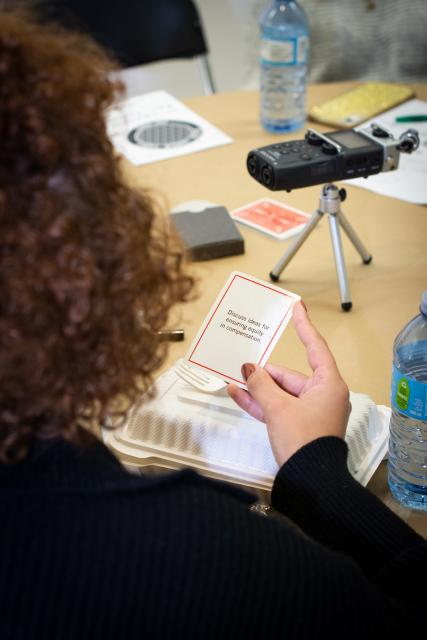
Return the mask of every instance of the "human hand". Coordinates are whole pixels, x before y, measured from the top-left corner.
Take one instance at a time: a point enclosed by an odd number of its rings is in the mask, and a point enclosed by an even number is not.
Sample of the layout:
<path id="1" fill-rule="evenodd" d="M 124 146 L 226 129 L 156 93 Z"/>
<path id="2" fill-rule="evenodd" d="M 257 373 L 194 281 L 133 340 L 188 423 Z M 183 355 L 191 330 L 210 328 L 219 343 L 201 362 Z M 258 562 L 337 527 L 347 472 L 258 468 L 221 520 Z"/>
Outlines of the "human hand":
<path id="1" fill-rule="evenodd" d="M 241 408 L 257 419 L 266 423 L 268 433 L 274 456 L 280 467 L 285 462 L 301 447 L 322 436 L 333 436 L 344 437 L 347 423 L 351 408 L 348 388 L 340 374 L 334 359 L 325 341 L 312 324 L 302 303 L 297 301 L 293 309 L 293 321 L 298 335 L 306 349 L 308 361 L 313 372 L 310 377 L 285 367 L 267 364 L 265 368 L 251 364 L 243 364 L 242 373 L 247 382 L 248 392 L 231 383 L 228 387 L 228 394 Z"/>

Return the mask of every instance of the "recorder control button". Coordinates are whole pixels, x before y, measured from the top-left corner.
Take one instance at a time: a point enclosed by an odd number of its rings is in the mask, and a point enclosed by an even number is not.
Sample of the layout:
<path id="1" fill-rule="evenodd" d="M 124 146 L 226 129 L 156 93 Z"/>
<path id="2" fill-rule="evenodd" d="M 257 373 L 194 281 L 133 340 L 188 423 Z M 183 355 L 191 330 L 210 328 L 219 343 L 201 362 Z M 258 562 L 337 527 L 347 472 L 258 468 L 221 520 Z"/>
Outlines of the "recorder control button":
<path id="1" fill-rule="evenodd" d="M 379 126 L 375 126 L 373 127 L 372 128 L 372 135 L 379 138 L 388 138 L 389 136 L 388 132 L 380 127 Z"/>
<path id="2" fill-rule="evenodd" d="M 322 147 L 323 152 L 328 155 L 335 155 L 337 154 L 337 150 L 335 146 L 326 142 L 323 142 Z"/>
<path id="3" fill-rule="evenodd" d="M 321 138 L 313 132 L 308 132 L 305 137 L 306 142 L 311 145 L 318 146 L 322 144 L 322 138 Z"/>
<path id="4" fill-rule="evenodd" d="M 304 153 L 299 157 L 303 160 L 308 161 L 312 159 L 312 157 L 311 155 L 307 153 Z"/>

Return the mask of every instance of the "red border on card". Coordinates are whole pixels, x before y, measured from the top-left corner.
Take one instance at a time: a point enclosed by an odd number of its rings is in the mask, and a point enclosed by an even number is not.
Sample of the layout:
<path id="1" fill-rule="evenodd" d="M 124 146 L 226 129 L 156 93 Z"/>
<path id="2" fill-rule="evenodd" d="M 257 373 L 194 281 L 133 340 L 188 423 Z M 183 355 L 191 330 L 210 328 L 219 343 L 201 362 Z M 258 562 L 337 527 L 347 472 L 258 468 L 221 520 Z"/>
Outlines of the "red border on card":
<path id="1" fill-rule="evenodd" d="M 241 384 L 245 384 L 246 381 L 233 378 L 221 372 L 215 370 L 207 366 L 192 359 L 192 357 L 196 350 L 207 329 L 223 300 L 234 282 L 236 278 L 241 278 L 262 287 L 266 288 L 286 297 L 291 297 L 287 293 L 279 291 L 276 289 L 267 285 L 263 284 L 249 278 L 236 274 L 233 278 L 217 305 L 198 340 L 188 359 L 188 361 L 210 371 Z M 268 350 L 277 333 L 290 311 L 292 307 L 290 307 L 282 319 L 257 364 L 260 364 L 265 354 Z"/>

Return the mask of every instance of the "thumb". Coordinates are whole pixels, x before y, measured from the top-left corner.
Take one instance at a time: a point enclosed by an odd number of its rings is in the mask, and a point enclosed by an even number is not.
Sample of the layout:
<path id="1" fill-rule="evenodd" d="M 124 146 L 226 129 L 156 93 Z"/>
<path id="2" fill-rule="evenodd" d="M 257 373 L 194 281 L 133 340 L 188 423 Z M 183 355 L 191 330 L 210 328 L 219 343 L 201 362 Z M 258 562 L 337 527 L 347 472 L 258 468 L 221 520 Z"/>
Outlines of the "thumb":
<path id="1" fill-rule="evenodd" d="M 250 394 L 260 407 L 266 420 L 275 412 L 279 404 L 283 407 L 283 403 L 291 396 L 278 386 L 274 380 L 264 368 L 258 365 L 246 363 L 242 367 L 242 372 L 243 376 L 246 380 L 247 387 Z"/>

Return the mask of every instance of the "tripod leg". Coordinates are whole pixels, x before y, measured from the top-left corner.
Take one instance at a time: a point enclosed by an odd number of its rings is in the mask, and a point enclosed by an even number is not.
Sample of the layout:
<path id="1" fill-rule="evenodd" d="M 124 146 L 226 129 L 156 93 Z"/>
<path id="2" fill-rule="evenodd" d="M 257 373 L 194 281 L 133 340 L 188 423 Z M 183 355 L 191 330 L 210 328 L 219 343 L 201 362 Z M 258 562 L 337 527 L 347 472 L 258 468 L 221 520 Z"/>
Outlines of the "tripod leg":
<path id="1" fill-rule="evenodd" d="M 271 280 L 278 281 L 281 273 L 294 256 L 300 247 L 318 224 L 324 214 L 318 208 L 312 215 L 303 230 L 295 239 L 291 245 L 286 251 L 270 273 Z"/>
<path id="2" fill-rule="evenodd" d="M 342 212 L 343 211 L 339 211 L 338 216 L 338 220 L 341 226 L 351 242 L 355 248 L 358 252 L 362 259 L 364 264 L 369 264 L 372 260 L 372 256 L 367 250 L 349 222 Z"/>
<path id="3" fill-rule="evenodd" d="M 349 311 L 352 306 L 345 264 L 338 219 L 336 215 L 330 214 L 328 217 L 330 232 L 334 253 L 336 269 L 340 292 L 341 302 L 341 306 L 344 311 Z"/>

